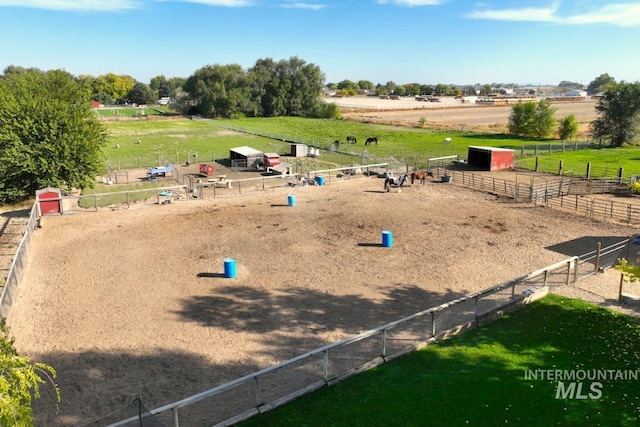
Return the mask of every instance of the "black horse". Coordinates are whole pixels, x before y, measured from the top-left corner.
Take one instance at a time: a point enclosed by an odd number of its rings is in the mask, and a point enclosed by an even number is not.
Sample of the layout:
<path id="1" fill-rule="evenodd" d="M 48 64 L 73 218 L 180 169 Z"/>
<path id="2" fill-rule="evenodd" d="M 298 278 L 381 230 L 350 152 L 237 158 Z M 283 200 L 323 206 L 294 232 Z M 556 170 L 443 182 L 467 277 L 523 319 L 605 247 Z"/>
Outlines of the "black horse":
<path id="1" fill-rule="evenodd" d="M 346 139 L 347 143 L 352 144 L 357 144 L 357 140 L 355 136 L 347 136 Z"/>
<path id="2" fill-rule="evenodd" d="M 389 177 L 385 179 L 384 188 L 387 192 L 389 192 L 391 187 L 397 187 L 399 193 L 401 190 L 401 188 L 406 180 L 407 180 L 407 176 L 408 175 L 404 174 L 400 176 L 393 178 L 394 177 Z"/>
<path id="3" fill-rule="evenodd" d="M 371 145 L 371 144 L 375 143 L 377 146 L 378 142 L 378 137 L 369 137 L 365 142 L 365 146 Z"/>

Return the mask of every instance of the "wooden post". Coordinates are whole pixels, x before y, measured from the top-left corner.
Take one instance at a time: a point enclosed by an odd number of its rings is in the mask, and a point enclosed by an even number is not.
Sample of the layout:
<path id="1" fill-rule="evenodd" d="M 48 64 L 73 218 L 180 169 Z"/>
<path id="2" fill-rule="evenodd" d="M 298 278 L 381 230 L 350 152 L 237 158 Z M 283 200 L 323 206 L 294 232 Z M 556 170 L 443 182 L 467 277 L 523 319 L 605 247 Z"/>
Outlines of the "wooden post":
<path id="1" fill-rule="evenodd" d="M 620 303 L 622 300 L 622 292 L 624 279 L 624 275 L 625 274 L 621 273 L 620 281 L 619 285 L 618 300 Z"/>
<path id="2" fill-rule="evenodd" d="M 568 261 L 567 264 L 567 268 L 566 283 L 564 284 L 568 285 L 570 284 L 571 270 L 571 262 L 573 261 Z"/>
<path id="3" fill-rule="evenodd" d="M 587 164 L 586 175 L 586 179 L 589 180 L 590 178 L 591 164 L 589 161 Z"/>
<path id="4" fill-rule="evenodd" d="M 535 161 L 535 167 L 534 171 L 537 172 L 539 172 L 539 158 L 540 157 L 536 156 Z"/>
<path id="5" fill-rule="evenodd" d="M 596 257 L 595 265 L 594 269 L 595 271 L 593 272 L 597 273 L 599 272 L 600 262 L 601 246 L 601 242 L 598 242 L 597 246 Z"/>
<path id="6" fill-rule="evenodd" d="M 620 167 L 618 173 L 618 184 L 622 184 L 623 175 L 624 171 L 623 167 Z"/>
<path id="7" fill-rule="evenodd" d="M 560 160 L 559 165 L 558 175 L 561 176 L 563 175 L 563 160 Z"/>

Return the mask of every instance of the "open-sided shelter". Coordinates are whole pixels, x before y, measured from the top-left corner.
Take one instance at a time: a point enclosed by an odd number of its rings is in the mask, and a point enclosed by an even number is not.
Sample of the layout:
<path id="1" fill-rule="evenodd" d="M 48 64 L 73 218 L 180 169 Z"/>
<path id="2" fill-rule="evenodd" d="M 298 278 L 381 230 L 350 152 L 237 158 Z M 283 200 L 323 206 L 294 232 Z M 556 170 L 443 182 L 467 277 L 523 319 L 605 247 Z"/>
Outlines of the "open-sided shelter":
<path id="1" fill-rule="evenodd" d="M 230 149 L 230 159 L 232 167 L 240 167 L 244 166 L 249 169 L 256 169 L 262 161 L 263 152 L 253 148 L 246 146 L 243 146 Z"/>

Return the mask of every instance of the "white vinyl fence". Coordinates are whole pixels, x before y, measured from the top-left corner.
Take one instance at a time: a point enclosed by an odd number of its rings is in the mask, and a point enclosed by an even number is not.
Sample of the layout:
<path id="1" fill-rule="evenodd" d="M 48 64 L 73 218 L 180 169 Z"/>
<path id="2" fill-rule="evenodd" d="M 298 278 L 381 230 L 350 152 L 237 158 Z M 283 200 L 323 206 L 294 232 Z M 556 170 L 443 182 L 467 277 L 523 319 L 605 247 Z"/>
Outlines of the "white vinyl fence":
<path id="1" fill-rule="evenodd" d="M 612 246 L 589 254 L 583 260 L 579 257 L 572 257 L 526 275 L 387 324 L 333 344 L 321 347 L 277 365 L 270 367 L 176 402 L 149 411 L 146 417 L 173 427 L 186 426 L 227 426 L 272 409 L 319 388 L 336 383 L 353 375 L 391 360 L 437 340 L 471 327 L 488 322 L 507 311 L 545 295 L 550 287 L 567 285 L 595 272 L 605 264 L 612 265 L 627 245 L 626 240 Z M 152 420 L 140 416 L 109 424 L 111 426 L 138 426 Z"/>

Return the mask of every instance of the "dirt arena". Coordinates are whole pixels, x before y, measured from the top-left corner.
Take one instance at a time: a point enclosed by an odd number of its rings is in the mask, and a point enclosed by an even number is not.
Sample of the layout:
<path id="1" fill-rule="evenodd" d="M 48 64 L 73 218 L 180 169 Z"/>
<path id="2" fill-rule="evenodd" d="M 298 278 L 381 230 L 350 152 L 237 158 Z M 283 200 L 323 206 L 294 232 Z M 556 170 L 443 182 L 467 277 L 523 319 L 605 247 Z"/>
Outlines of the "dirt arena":
<path id="1" fill-rule="evenodd" d="M 635 231 L 625 226 L 590 221 L 539 207 L 513 203 L 493 196 L 437 182 L 386 193 L 381 178 L 371 177 L 328 185 L 276 190 L 214 200 L 143 206 L 139 209 L 110 211 L 45 218 L 31 245 L 29 265 L 10 322 L 19 352 L 56 367 L 62 398 L 61 413 L 55 416 L 50 387 L 43 387 L 43 398 L 36 402 L 37 426 L 82 425 L 113 412 L 141 393 L 148 408 L 170 403 L 326 344 L 527 273 L 571 256 L 593 251 L 597 241 L 610 242 L 626 238 Z M 223 278 L 223 259 L 230 257 L 237 259 L 237 278 Z M 382 230 L 393 232 L 393 248 L 380 247 Z M 289 193 L 295 196 L 296 206 L 287 206 Z"/>

